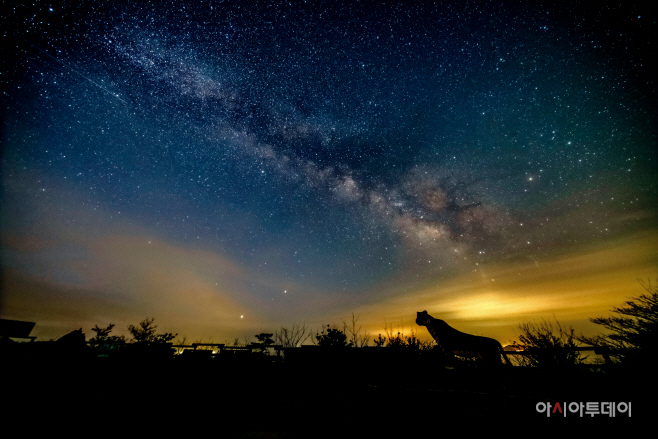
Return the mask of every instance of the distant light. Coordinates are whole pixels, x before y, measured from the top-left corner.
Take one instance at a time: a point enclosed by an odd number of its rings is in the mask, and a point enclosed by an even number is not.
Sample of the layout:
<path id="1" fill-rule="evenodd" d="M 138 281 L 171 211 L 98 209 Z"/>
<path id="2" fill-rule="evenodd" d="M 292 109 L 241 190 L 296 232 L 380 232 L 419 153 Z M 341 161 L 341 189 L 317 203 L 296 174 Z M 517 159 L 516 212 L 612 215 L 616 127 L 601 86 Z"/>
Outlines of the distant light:
<path id="1" fill-rule="evenodd" d="M 242 320 L 244 316 L 242 315 L 240 317 Z"/>

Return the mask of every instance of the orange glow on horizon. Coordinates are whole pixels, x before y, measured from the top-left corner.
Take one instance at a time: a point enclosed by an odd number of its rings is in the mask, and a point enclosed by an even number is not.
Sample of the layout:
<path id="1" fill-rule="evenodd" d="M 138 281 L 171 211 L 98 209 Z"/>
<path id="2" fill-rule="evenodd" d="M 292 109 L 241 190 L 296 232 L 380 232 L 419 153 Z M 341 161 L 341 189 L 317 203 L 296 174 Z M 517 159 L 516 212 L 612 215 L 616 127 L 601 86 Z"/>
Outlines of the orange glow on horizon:
<path id="1" fill-rule="evenodd" d="M 436 285 L 359 310 L 358 315 L 379 315 L 379 321 L 368 318 L 367 330 L 372 334 L 384 333 L 384 320 L 407 332 L 413 330 L 423 338 L 429 338 L 427 331 L 414 323 L 416 312 L 426 310 L 436 318 L 441 318 L 460 331 L 496 338 L 504 344 L 517 338 L 515 332 L 520 323 L 556 319 L 563 325 L 571 325 L 579 332 L 590 334 L 599 332 L 601 328 L 589 322 L 589 318 L 608 315 L 613 306 L 621 306 L 627 299 L 645 292 L 636 280 L 655 276 L 658 258 L 654 243 L 658 241 L 658 232 L 650 231 L 544 259 L 505 262 L 481 266 L 478 272 L 458 276 Z"/>

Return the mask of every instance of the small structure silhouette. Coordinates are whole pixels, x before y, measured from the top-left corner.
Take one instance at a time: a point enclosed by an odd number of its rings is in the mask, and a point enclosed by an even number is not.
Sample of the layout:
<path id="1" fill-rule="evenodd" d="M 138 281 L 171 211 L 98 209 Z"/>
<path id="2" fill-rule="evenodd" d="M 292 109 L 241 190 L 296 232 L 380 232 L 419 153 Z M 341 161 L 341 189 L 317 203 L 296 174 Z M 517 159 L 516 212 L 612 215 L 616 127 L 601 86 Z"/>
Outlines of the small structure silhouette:
<path id="1" fill-rule="evenodd" d="M 442 350 L 447 357 L 454 359 L 455 355 L 467 358 L 478 358 L 482 360 L 484 364 L 493 365 L 500 365 L 501 361 L 500 357 L 503 356 L 507 365 L 511 365 L 501 345 L 498 341 L 491 338 L 467 334 L 457 330 L 448 325 L 445 321 L 434 318 L 427 313 L 427 311 L 417 312 L 416 323 L 421 326 L 425 326 L 428 330 L 436 342 L 438 348 Z"/>
<path id="2" fill-rule="evenodd" d="M 29 335 L 31 332 L 35 325 L 35 322 L 20 321 L 14 320 L 4 319 L 0 319 L 0 339 L 5 337 L 11 339 L 11 338 L 28 339 L 32 342 L 37 338 Z"/>

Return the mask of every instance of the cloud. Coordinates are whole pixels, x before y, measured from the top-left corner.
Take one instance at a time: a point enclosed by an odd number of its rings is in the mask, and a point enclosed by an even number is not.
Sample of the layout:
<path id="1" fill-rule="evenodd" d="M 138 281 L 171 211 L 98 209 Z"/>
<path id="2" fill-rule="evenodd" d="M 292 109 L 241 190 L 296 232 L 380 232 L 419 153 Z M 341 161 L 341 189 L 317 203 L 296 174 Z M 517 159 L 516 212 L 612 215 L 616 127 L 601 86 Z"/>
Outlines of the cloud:
<path id="1" fill-rule="evenodd" d="M 589 318 L 608 315 L 612 307 L 620 306 L 629 298 L 645 292 L 636 280 L 656 275 L 658 255 L 653 244 L 658 238 L 658 231 L 634 232 L 610 241 L 594 243 L 577 249 L 565 249 L 541 259 L 524 258 L 502 259 L 478 265 L 467 273 L 454 273 L 439 280 L 431 280 L 428 285 L 393 295 L 374 297 L 370 303 L 350 310 L 362 318 L 361 322 L 370 333 L 383 332 L 384 319 L 397 326 L 400 321 L 403 331 L 416 330 L 426 339 L 430 335 L 412 322 L 416 312 L 426 310 L 432 315 L 465 332 L 493 337 L 504 343 L 516 338 L 518 324 L 526 322 L 557 319 L 564 325 L 573 325 L 577 332 L 592 335 L 600 332 L 602 328 L 589 322 Z"/>
<path id="2" fill-rule="evenodd" d="M 148 315 L 166 323 L 168 332 L 222 333 L 238 324 L 241 315 L 248 314 L 256 318 L 255 311 L 248 302 L 242 301 L 240 284 L 248 275 L 232 262 L 214 253 L 182 248 L 146 236 L 109 235 L 101 238 L 91 237 L 83 240 L 88 256 L 82 259 L 70 259 L 65 256 L 42 261 L 52 267 L 46 273 L 57 271 L 69 274 L 57 278 L 5 269 L 3 288 L 5 298 L 4 313 L 19 319 L 38 320 L 41 326 L 48 327 L 53 322 L 60 322 L 58 327 L 46 330 L 55 333 L 63 322 L 68 322 L 70 330 L 83 323 L 88 327 L 97 324 L 136 322 Z"/>

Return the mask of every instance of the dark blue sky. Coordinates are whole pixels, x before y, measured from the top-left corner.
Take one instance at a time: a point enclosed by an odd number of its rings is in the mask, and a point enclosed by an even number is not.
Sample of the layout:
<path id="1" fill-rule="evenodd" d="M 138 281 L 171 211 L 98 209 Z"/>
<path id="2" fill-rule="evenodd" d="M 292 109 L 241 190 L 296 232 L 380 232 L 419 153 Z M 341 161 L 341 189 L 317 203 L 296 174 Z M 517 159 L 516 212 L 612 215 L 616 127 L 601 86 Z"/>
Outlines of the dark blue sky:
<path id="1" fill-rule="evenodd" d="M 399 2 L 214 2 L 128 3 L 57 2 L 15 6 L 3 15 L 2 268 L 10 280 L 3 285 L 4 317 L 53 322 L 118 321 L 132 310 L 168 318 L 182 331 L 205 311 L 201 303 L 184 316 L 177 314 L 179 300 L 194 304 L 199 292 L 233 304 L 219 307 L 260 316 L 251 325 L 331 316 L 401 297 L 494 264 L 549 260 L 600 244 L 614 248 L 644 232 L 655 238 L 656 164 L 655 16 L 634 2 L 538 6 L 521 2 L 421 2 L 413 7 Z M 31 311 L 24 298 L 68 304 L 78 312 Z M 158 273 L 164 273 L 183 282 L 169 299 L 158 299 Z M 129 267 L 122 264 L 153 244 L 162 245 L 156 253 L 167 260 L 163 268 L 148 251 Z M 99 242 L 126 242 L 125 248 L 103 247 Z M 238 331 L 233 323 L 221 323 L 215 330 Z"/>

